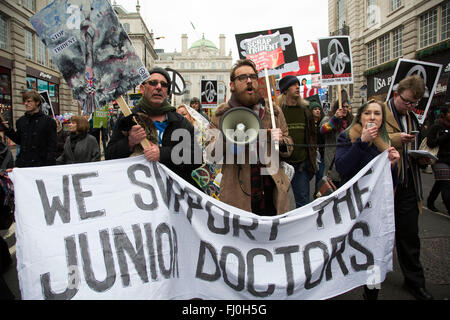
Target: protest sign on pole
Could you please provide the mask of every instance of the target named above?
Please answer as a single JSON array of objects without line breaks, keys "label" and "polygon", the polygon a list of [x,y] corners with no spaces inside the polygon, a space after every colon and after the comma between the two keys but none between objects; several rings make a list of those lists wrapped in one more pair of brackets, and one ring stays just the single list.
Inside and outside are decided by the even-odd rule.
[{"label": "protest sign on pole", "polygon": [[354,177],[331,195],[322,197],[305,206],[278,216],[262,217],[228,205],[204,194],[158,162],[149,162],[142,156],[109,161],[37,168],[16,168],[10,175],[16,188],[21,191],[15,196],[16,242],[18,277],[22,299],[193,299],[326,299],[343,293],[365,284],[378,284],[384,281],[387,272],[392,270],[392,255],[395,231],[393,189],[389,160],[385,152],[373,160]]},{"label": "protest sign on pole", "polygon": [[41,96],[43,100],[41,104],[41,111],[45,114],[49,116],[50,116],[50,111],[52,117],[55,118],[55,114],[54,111],[49,94],[50,93],[46,90],[44,91],[40,91],[38,92],[40,96]]},{"label": "protest sign on pole", "polygon": [[148,72],[135,50],[126,32],[120,23],[110,3],[105,0],[56,0],[33,16],[30,20],[39,37],[46,46],[68,85],[72,89],[73,95],[79,102],[84,112],[89,114],[116,99],[124,114],[129,112],[129,108],[122,96],[135,87],[150,77]]},{"label": "protest sign on pole", "polygon": [[208,108],[213,108],[217,107],[218,103],[218,81],[216,80],[201,80],[201,103],[203,107]]},{"label": "protest sign on pole", "polygon": [[342,105],[341,85],[346,84],[353,84],[353,67],[351,51],[350,38],[349,36],[336,36],[334,37],[318,38],[318,54],[319,54],[321,81],[323,85],[337,85],[338,97],[338,101],[340,108]]},{"label": "protest sign on pole", "polygon": [[439,79],[442,68],[441,64],[427,62],[403,59],[399,59],[397,63],[386,100],[389,101],[394,95],[400,81],[405,78],[412,75],[418,75],[422,77],[425,83],[425,92],[418,105],[413,108],[413,111],[421,125],[424,123],[429,108]]},{"label": "protest sign on pole", "polygon": [[[279,65],[274,68],[268,68],[268,74],[273,75],[280,74],[292,71],[295,71],[299,69],[297,52],[296,49],[292,27],[286,27],[282,28],[279,28],[268,30],[246,33],[242,34],[236,34],[235,37],[237,42],[239,57],[241,59],[247,58],[246,47],[246,42],[250,39],[254,38],[261,35],[268,35],[273,34],[279,32],[280,36],[280,43],[284,58],[284,63]],[[264,69],[260,70],[259,77],[265,76]]]},{"label": "protest sign on pole", "polygon": [[[246,57],[255,63],[257,71],[264,70],[265,81],[267,90],[267,93],[270,109],[272,128],[276,128],[273,106],[271,86],[269,79],[268,69],[273,69],[285,63],[284,56],[281,46],[281,40],[279,31],[268,35],[260,35],[254,38],[246,39],[245,43],[246,51]],[[275,141],[275,148],[278,152],[279,148],[278,141]],[[275,87],[273,91],[277,91]]]}]

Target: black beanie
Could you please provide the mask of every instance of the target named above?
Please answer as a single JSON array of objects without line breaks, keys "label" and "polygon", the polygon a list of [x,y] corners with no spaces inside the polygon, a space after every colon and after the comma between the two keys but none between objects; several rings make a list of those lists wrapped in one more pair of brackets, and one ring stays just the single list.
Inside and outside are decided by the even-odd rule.
[{"label": "black beanie", "polygon": [[300,83],[297,77],[292,75],[290,75],[283,77],[279,82],[279,88],[282,95],[292,84],[298,83],[300,86]]},{"label": "black beanie", "polygon": [[171,79],[169,73],[164,69],[160,67],[155,67],[151,69],[150,68],[149,73],[150,75],[154,73],[158,73],[162,75],[166,78],[167,82],[169,85],[168,90],[168,94],[170,94],[171,86]]}]

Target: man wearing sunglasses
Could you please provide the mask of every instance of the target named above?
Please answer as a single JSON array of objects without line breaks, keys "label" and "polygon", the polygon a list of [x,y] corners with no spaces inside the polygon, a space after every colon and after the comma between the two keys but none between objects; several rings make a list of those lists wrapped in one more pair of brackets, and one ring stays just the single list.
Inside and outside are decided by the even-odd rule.
[{"label": "man wearing sunglasses", "polygon": [[400,81],[393,97],[385,104],[387,130],[392,144],[400,154],[399,167],[400,175],[399,183],[396,188],[394,199],[396,236],[396,245],[399,261],[404,277],[404,288],[412,294],[418,300],[430,300],[434,298],[425,288],[425,280],[423,268],[420,262],[420,244],[418,222],[419,213],[422,209],[422,185],[419,167],[430,163],[427,158],[412,159],[407,153],[409,149],[417,149],[420,144],[419,123],[412,109],[417,106],[425,91],[425,82],[419,75],[412,75]]},{"label": "man wearing sunglasses", "polygon": [[[190,183],[197,186],[195,182],[191,177],[191,172],[201,164],[195,164],[195,151],[201,154],[201,150],[196,150],[197,145],[194,141],[194,129],[187,119],[177,113],[175,107],[171,106],[168,100],[170,93],[171,80],[167,71],[162,68],[156,67],[148,71],[151,77],[140,85],[142,97],[133,109],[130,116],[119,118],[117,125],[114,130],[106,150],[106,159],[115,159],[128,157],[134,155],[144,154],[149,161],[159,161]],[[181,154],[172,155],[172,148],[182,143]],[[150,147],[143,149],[139,143],[146,138],[150,141]],[[190,154],[187,158],[184,152],[190,149]],[[185,141],[184,137],[189,137],[190,141]],[[185,158],[190,159],[185,162]],[[179,164],[180,158],[182,162]]]},{"label": "man wearing sunglasses", "polygon": [[284,116],[280,109],[274,105],[274,115],[277,129],[272,129],[271,116],[268,102],[261,98],[259,93],[258,76],[255,64],[250,59],[237,60],[230,73],[230,89],[232,93],[229,101],[220,105],[216,110],[211,119],[211,127],[219,130],[222,117],[226,112],[235,108],[243,107],[251,110],[261,119],[261,129],[267,129],[267,140],[258,139],[258,144],[264,142],[272,163],[265,165],[260,162],[262,154],[258,154],[257,164],[248,162],[250,151],[248,146],[245,147],[246,157],[246,163],[240,164],[234,158],[232,162],[226,159],[222,167],[222,175],[219,199],[223,202],[247,211],[263,216],[271,216],[284,213],[291,209],[287,194],[290,186],[290,180],[279,166],[276,170],[267,170],[270,174],[264,174],[263,170],[272,166],[274,161],[279,161],[278,153],[272,157],[271,151],[271,141],[279,141],[279,156],[288,157],[292,152],[292,147],[286,146],[292,143]]}]

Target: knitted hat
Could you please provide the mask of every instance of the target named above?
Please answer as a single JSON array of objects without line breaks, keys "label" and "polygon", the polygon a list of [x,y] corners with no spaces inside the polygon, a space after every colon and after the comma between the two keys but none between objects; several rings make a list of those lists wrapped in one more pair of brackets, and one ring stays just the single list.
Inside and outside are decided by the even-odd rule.
[{"label": "knitted hat", "polygon": [[169,73],[164,69],[160,67],[155,67],[151,69],[150,68],[149,73],[150,75],[154,73],[158,73],[162,75],[166,78],[167,82],[169,85],[168,90],[168,94],[170,94],[171,84],[171,79]]},{"label": "knitted hat", "polygon": [[314,100],[312,100],[311,102],[310,100],[309,109],[312,110],[316,108],[318,108],[322,110],[322,108],[321,104]]},{"label": "knitted hat", "polygon": [[289,75],[284,77],[279,81],[279,85],[280,91],[282,94],[286,91],[287,91],[289,87],[296,83],[300,85],[300,83],[297,77],[292,75]]}]

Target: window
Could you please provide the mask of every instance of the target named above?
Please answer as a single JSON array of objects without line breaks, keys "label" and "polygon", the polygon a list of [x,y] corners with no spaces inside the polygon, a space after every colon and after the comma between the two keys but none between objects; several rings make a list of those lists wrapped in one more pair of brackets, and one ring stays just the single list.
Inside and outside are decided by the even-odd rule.
[{"label": "window", "polygon": [[8,22],[6,18],[2,15],[0,15],[0,49],[8,49]]},{"label": "window", "polygon": [[437,42],[437,24],[438,10],[439,9],[435,8],[420,16],[420,47],[422,48],[430,45]]},{"label": "window", "polygon": [[345,0],[337,0],[337,11],[338,17],[337,15],[338,29],[344,28],[343,27],[345,23],[345,15],[346,11],[345,4]]},{"label": "window", "polygon": [[39,39],[38,39],[36,44],[37,54],[37,61],[38,63],[46,66],[47,65],[46,56],[46,48],[43,42]]},{"label": "window", "polygon": [[367,47],[368,51],[367,54],[368,68],[374,67],[377,63],[377,44],[376,40],[371,42],[370,42]]},{"label": "window", "polygon": [[444,39],[450,38],[450,1],[449,1],[442,5],[442,7],[441,32],[441,40],[446,40]]},{"label": "window", "polygon": [[216,67],[216,62],[212,62],[212,69],[216,69],[217,65]]},{"label": "window", "polygon": [[367,26],[369,27],[377,23],[377,13],[379,10],[378,6],[376,4],[376,0],[367,0]]},{"label": "window", "polygon": [[193,62],[191,62],[191,69],[195,69],[195,63]]},{"label": "window", "polygon": [[401,27],[396,29],[395,29],[392,34],[392,39],[393,37],[392,43],[393,51],[392,51],[394,60],[395,59],[401,57],[403,53],[402,52],[402,40],[403,42],[402,36],[403,28]]},{"label": "window", "polygon": [[124,30],[128,33],[130,33],[130,24],[128,23],[124,23],[123,26]]},{"label": "window", "polygon": [[379,42],[380,40],[380,63],[384,63],[390,60],[390,33],[387,34],[382,36],[381,36]]},{"label": "window", "polygon": [[391,11],[394,11],[401,7],[402,3],[402,1],[400,0],[391,0]]},{"label": "window", "polygon": [[32,11],[35,11],[35,0],[24,0],[23,3],[26,8]]},{"label": "window", "polygon": [[185,68],[185,66],[184,62],[180,62],[180,68],[183,69]]},{"label": "window", "polygon": [[25,56],[27,59],[34,60],[34,37],[33,33],[27,30],[25,30]]}]

